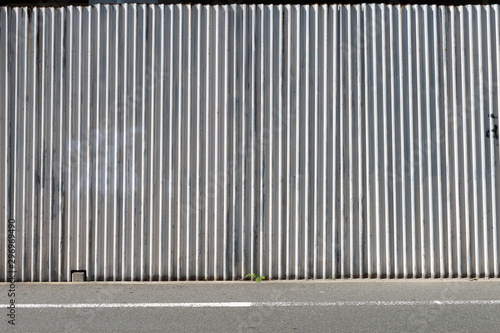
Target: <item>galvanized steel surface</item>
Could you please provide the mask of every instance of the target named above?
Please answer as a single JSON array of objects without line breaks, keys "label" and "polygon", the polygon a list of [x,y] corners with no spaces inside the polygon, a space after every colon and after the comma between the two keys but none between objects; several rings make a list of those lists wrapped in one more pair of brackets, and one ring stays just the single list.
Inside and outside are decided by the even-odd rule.
[{"label": "galvanized steel surface", "polygon": [[7,280],[7,218],[16,219],[18,280],[27,281],[69,281],[71,270],[86,270],[90,280],[239,279],[251,272],[278,279],[348,277],[432,277],[499,276],[498,242],[499,168],[498,128],[500,56],[500,6],[394,6],[364,4],[352,6],[277,6],[101,5],[88,7],[0,9],[0,137],[2,227],[0,280]]}]

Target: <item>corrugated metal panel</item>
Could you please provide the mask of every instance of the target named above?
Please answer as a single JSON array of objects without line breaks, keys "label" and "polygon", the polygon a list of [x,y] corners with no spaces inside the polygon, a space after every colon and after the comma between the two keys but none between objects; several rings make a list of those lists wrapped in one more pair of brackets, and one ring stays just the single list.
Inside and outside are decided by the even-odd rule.
[{"label": "corrugated metal panel", "polygon": [[[17,219],[18,278],[23,281],[68,281],[71,270],[86,270],[91,280],[239,279],[250,271],[278,279],[346,277],[430,277],[499,276],[498,241],[498,133],[500,46],[500,6],[455,7],[362,5],[350,6],[249,6],[129,5],[55,8],[0,8],[1,195],[2,219]],[[6,226],[4,222],[0,256],[0,280],[7,280]]]}]

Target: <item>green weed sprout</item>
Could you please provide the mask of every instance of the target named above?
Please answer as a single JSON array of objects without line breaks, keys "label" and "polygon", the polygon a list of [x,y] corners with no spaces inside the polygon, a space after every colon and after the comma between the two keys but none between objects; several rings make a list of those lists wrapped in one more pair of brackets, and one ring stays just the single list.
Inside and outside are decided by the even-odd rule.
[{"label": "green weed sprout", "polygon": [[255,279],[255,283],[256,281],[257,283],[263,281],[261,280],[265,280],[265,276],[256,274],[255,274],[250,273],[245,275],[245,278],[250,278]]}]

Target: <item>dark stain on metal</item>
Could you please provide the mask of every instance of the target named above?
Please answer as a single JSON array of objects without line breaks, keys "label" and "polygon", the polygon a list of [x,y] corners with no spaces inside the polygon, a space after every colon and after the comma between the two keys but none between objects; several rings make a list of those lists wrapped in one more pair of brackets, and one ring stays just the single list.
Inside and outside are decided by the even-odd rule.
[{"label": "dark stain on metal", "polygon": [[497,140],[499,139],[498,130],[498,125],[494,125],[494,128],[487,131],[486,133],[486,137],[489,138],[490,138],[490,132],[492,137]]}]

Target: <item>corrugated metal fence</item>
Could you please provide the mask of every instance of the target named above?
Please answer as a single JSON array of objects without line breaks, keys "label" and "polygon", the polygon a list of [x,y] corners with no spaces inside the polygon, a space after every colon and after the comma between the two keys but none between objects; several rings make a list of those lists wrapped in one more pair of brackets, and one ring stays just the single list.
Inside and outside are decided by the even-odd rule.
[{"label": "corrugated metal fence", "polygon": [[18,280],[26,281],[68,281],[72,270],[85,270],[91,280],[239,279],[252,272],[274,278],[499,276],[498,240],[499,132],[500,6],[449,7],[364,5],[349,6],[196,6],[130,5],[54,8],[0,8],[0,137],[2,227],[0,280],[7,279],[7,218],[16,219]]}]

